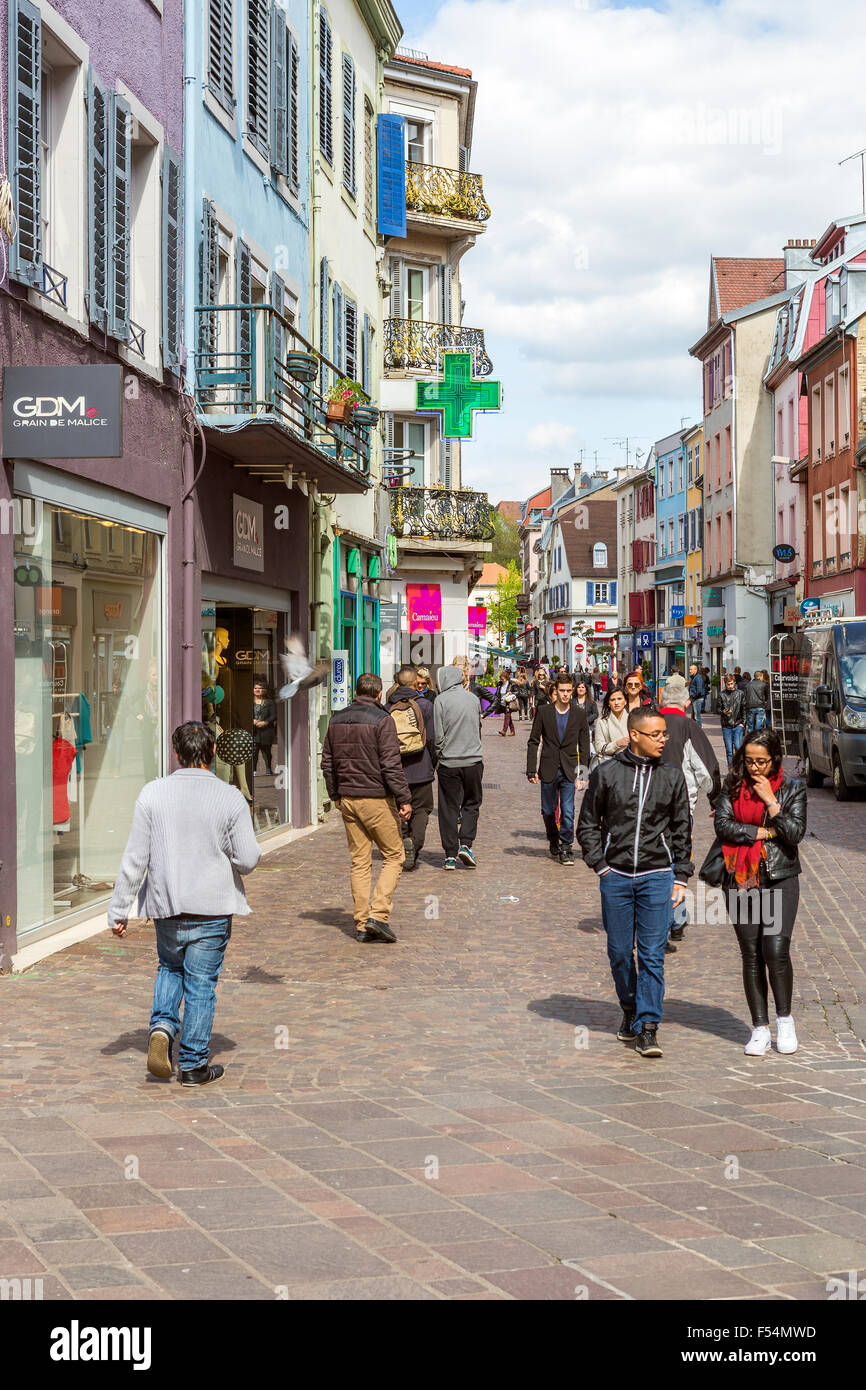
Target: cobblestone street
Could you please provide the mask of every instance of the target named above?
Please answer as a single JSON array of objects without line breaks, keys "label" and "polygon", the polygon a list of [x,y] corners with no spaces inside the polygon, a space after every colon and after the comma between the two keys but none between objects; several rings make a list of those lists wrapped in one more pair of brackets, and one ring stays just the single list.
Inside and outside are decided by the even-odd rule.
[{"label": "cobblestone street", "polygon": [[[266,858],[248,883],[253,916],[237,920],[218,994],[213,1057],[227,1066],[224,1080],[196,1094],[147,1076],[144,1063],[155,960],[153,927],[136,922],[123,942],[105,933],[0,982],[3,1028],[0,1100],[0,1277],[41,1277],[46,1299],[221,1299],[825,1299],[828,1277],[866,1269],[866,804],[837,804],[829,788],[810,792],[801,905],[793,946],[798,1054],[749,1059],[741,1051],[749,1033],[737,948],[731,927],[693,925],[668,963],[662,1060],[644,1060],[614,1038],[619,1016],[609,975],[595,875],[549,860],[537,798],[524,776],[527,723],[504,741],[493,719],[484,723],[486,778],[475,871],[444,874],[434,819],[419,870],[400,880],[393,919],[397,945],[355,943],[345,839],[340,819]],[[698,865],[710,843],[710,819],[702,796],[695,828]],[[723,762],[717,721],[707,725]]]}]

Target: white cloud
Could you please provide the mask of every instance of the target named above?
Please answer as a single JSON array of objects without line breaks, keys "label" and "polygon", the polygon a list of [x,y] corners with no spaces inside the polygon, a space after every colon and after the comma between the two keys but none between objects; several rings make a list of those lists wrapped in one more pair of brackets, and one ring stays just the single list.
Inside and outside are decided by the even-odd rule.
[{"label": "white cloud", "polygon": [[[687,349],[705,330],[710,254],[778,256],[787,238],[817,236],[833,217],[857,209],[860,191],[857,164],[839,170],[836,162],[856,147],[862,116],[858,83],[840,80],[839,34],[859,32],[861,0],[838,0],[832,26],[810,0],[791,0],[768,11],[766,0],[675,0],[664,10],[577,0],[445,0],[428,32],[406,35],[436,60],[470,67],[479,82],[472,167],[482,174],[492,216],[486,233],[463,263],[466,323],[486,329],[489,355],[506,391],[504,415],[481,419],[470,455],[473,476],[494,476],[507,496],[527,495],[538,481],[538,461],[525,462],[526,444],[549,429],[563,394],[570,395],[581,419],[581,443],[604,452],[606,438],[625,431],[661,438],[695,409],[700,374]],[[565,448],[577,430],[568,425],[551,446]]]},{"label": "white cloud", "polygon": [[527,445],[530,450],[538,452],[547,452],[553,448],[566,445],[575,439],[578,433],[577,427],[572,425],[565,425],[558,422],[549,422],[536,425],[529,429],[526,438]]}]

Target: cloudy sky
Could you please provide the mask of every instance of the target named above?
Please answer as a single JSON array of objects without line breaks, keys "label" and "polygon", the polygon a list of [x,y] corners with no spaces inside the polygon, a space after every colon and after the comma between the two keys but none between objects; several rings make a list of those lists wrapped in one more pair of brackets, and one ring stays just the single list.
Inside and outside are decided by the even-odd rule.
[{"label": "cloudy sky", "polygon": [[862,27],[862,0],[836,0],[829,23],[826,9],[809,0],[676,0],[666,4],[579,0],[394,0],[405,29],[403,45],[423,50],[433,60],[471,68],[479,84],[472,167],[481,174],[493,215],[486,234],[464,260],[467,325],[482,327],[505,396],[502,416],[482,416],[464,456],[464,482],[489,491],[492,500],[522,498],[545,483],[549,468],[584,458],[584,466],[610,468],[626,460],[615,441],[628,437],[642,450],[699,415],[699,372],[687,349],[706,329],[709,255],[778,256],[788,238],[817,237],[834,217],[860,210],[860,161],[839,168],[837,162],[866,144],[866,121],[853,56]]}]

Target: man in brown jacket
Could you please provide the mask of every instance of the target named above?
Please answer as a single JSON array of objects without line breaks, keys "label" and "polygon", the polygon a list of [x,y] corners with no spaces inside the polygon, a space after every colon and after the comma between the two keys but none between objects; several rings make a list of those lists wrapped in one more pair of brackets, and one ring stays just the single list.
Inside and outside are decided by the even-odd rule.
[{"label": "man in brown jacket", "polygon": [[[402,763],[395,722],[381,704],[382,680],[375,674],[362,674],[357,679],[354,702],[331,717],[322,755],[322,771],[329,796],[343,816],[351,859],[351,879],[356,933],[358,941],[381,940],[393,942],[397,939],[389,925],[393,897],[404,859],[403,837],[400,822],[408,822],[412,813],[411,795]],[[382,854],[383,866],[371,898],[371,856],[374,842]]]}]

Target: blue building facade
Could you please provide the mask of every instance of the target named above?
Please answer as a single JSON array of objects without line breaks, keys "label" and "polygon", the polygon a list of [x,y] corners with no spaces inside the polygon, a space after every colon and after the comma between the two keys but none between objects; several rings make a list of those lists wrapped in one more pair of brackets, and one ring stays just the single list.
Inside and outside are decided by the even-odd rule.
[{"label": "blue building facade", "polygon": [[656,561],[653,580],[656,594],[656,628],[653,649],[653,676],[657,682],[676,671],[686,675],[685,657],[686,552],[688,547],[686,493],[687,487],[684,430],[655,442],[656,516]]}]

